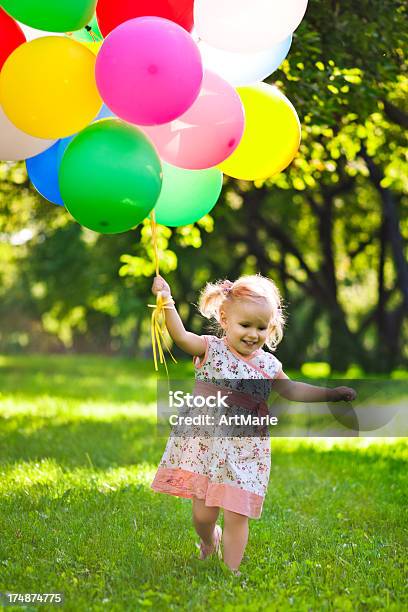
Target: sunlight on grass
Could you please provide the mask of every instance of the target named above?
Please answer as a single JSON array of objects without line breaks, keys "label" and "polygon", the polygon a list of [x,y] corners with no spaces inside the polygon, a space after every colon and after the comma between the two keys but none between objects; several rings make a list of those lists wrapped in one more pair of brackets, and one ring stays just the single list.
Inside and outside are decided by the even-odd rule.
[{"label": "sunlight on grass", "polygon": [[76,468],[69,471],[62,468],[55,460],[45,459],[39,462],[22,462],[10,465],[3,465],[0,474],[0,492],[12,494],[22,489],[27,489],[40,485],[46,487],[55,487],[55,493],[64,493],[67,488],[74,487],[78,490],[96,489],[101,492],[113,491],[124,486],[133,485],[141,485],[150,486],[157,466],[147,463],[139,463],[136,470],[133,466],[126,468],[109,468],[105,470],[96,470],[92,467],[88,468]]},{"label": "sunlight on grass", "polygon": [[271,441],[272,451],[277,450],[281,453],[287,452],[289,453],[300,449],[315,448],[322,452],[336,450],[337,448],[344,451],[349,450],[365,453],[369,447],[383,456],[391,455],[397,456],[403,459],[408,459],[408,444],[406,438],[383,437],[339,438],[335,437],[311,437],[309,438],[276,438]]},{"label": "sunlight on grass", "polygon": [[[406,508],[408,440],[385,438],[273,438],[271,478],[261,521],[251,521],[249,543],[242,565],[243,579],[234,578],[216,558],[198,562],[191,516],[191,500],[154,493],[150,487],[167,440],[156,433],[156,379],[150,363],[82,356],[44,357],[0,357],[0,553],[0,590],[65,592],[67,610],[82,611],[155,609],[160,610],[265,610],[391,610],[398,612],[408,605],[405,582],[407,521]],[[181,364],[181,377],[191,374],[191,364]]]},{"label": "sunlight on grass", "polygon": [[34,418],[35,417],[46,419],[60,417],[69,417],[70,420],[80,419],[86,417],[91,420],[108,420],[125,416],[126,417],[147,418],[150,420],[156,416],[157,407],[155,403],[150,403],[142,404],[135,402],[124,402],[120,404],[106,403],[99,401],[86,400],[82,401],[76,401],[72,400],[66,401],[50,396],[41,396],[30,401],[25,400],[19,400],[14,397],[10,396],[4,398],[0,396],[0,400],[1,416],[6,419],[20,415],[29,415]]}]

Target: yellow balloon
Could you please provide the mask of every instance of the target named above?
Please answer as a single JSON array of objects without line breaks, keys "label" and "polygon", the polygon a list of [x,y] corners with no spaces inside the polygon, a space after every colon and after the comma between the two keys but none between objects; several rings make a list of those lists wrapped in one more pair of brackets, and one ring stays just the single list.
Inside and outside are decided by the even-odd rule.
[{"label": "yellow balloon", "polygon": [[98,113],[102,105],[102,101],[97,90],[94,72],[96,59],[94,54],[78,42],[67,38],[46,36],[21,45],[7,58],[0,74],[0,103],[9,119],[22,131],[32,136],[49,139],[66,137],[79,131],[92,121]]},{"label": "yellow balloon", "polygon": [[82,42],[81,40],[81,44],[88,48],[94,55],[97,55],[102,45],[102,42]]},{"label": "yellow balloon", "polygon": [[251,86],[241,87],[237,89],[245,110],[245,127],[243,136],[240,143],[231,156],[218,166],[222,172],[234,178],[253,181],[268,178],[280,172],[288,166],[295,156],[299,148],[301,136],[301,128],[298,116],[295,109],[289,100],[276,87],[263,83]]}]

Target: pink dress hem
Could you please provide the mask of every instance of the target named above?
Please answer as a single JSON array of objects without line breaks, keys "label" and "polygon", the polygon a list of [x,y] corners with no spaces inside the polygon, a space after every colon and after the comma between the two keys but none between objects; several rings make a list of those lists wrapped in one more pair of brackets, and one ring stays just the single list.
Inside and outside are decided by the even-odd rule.
[{"label": "pink dress hem", "polygon": [[255,519],[261,516],[264,497],[256,494],[225,483],[219,483],[211,482],[207,476],[179,468],[171,468],[159,467],[151,487],[154,491],[168,494],[180,497],[189,498],[196,497],[205,501],[206,506],[223,508],[249,517]]}]

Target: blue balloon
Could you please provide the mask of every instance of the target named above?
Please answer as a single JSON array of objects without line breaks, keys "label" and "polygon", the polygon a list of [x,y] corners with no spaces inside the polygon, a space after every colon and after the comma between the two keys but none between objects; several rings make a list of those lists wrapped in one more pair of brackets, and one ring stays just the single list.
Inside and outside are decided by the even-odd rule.
[{"label": "blue balloon", "polygon": [[[72,140],[75,138],[76,134],[59,140],[59,143],[57,155],[57,163],[58,169],[61,163],[62,158],[66,149]],[[106,118],[115,117],[114,113],[104,104],[102,108],[96,117],[93,122]]]},{"label": "blue balloon", "polygon": [[53,146],[36,156],[26,160],[26,166],[29,177],[35,188],[44,198],[53,203],[61,206],[65,206],[59,190],[58,177],[58,170],[59,166],[58,159],[59,140]]},{"label": "blue balloon", "polygon": [[95,120],[95,121],[98,120],[106,118],[115,117],[114,113],[104,104],[103,105]]}]

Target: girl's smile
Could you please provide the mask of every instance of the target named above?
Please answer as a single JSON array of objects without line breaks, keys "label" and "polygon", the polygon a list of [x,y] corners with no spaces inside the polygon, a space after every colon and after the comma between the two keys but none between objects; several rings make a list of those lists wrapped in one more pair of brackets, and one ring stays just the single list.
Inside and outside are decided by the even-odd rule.
[{"label": "girl's smile", "polygon": [[220,322],[226,334],[226,338],[229,345],[236,351],[242,355],[247,357],[254,353],[265,344],[272,315],[272,311],[271,307],[267,301],[263,299],[258,300],[243,299],[239,300],[234,300],[233,304],[226,303],[220,313]]}]

